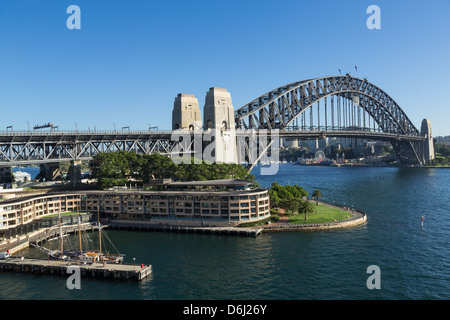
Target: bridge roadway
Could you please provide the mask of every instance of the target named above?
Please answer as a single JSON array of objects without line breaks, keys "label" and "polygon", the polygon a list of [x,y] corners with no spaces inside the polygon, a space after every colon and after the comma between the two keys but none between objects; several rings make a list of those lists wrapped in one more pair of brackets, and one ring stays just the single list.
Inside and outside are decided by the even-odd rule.
[{"label": "bridge roadway", "polygon": [[43,142],[67,142],[84,141],[99,140],[126,139],[131,137],[134,139],[149,139],[149,140],[157,138],[170,138],[172,131],[169,130],[165,131],[148,131],[143,130],[139,131],[128,131],[118,130],[114,131],[65,131],[43,132],[22,131],[8,132],[0,132],[0,144],[9,143]]},{"label": "bridge roadway", "polygon": [[[133,151],[143,154],[160,153],[167,154],[171,153],[179,138],[172,137],[173,131],[74,131],[52,132],[25,132],[0,132],[0,166],[9,166],[46,163],[55,163],[73,160],[89,160],[98,153],[102,152],[127,151]],[[403,135],[366,130],[353,130],[353,127],[339,130],[291,130],[275,131],[280,138],[295,139],[307,139],[333,137],[367,139],[373,140],[422,142],[425,137],[419,136]],[[258,137],[259,134],[269,137],[271,131],[250,130],[246,131],[236,130],[237,139],[247,136]]]},{"label": "bridge roadway", "polygon": [[416,141],[421,142],[426,138],[422,136],[403,135],[392,133],[387,133],[367,130],[363,131],[359,130],[333,130],[329,131],[319,130],[303,130],[287,130],[285,131],[280,131],[279,136],[284,138],[301,139],[324,138],[328,137],[347,138],[352,138],[372,140],[407,141]]}]

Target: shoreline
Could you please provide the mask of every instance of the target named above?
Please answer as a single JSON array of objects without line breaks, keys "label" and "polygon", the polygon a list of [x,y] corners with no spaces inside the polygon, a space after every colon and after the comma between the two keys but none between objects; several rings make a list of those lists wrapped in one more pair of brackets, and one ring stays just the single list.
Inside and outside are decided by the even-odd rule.
[{"label": "shoreline", "polygon": [[291,224],[285,217],[284,221],[280,222],[273,223],[269,225],[257,226],[263,229],[263,233],[268,232],[288,232],[311,231],[320,231],[337,229],[357,226],[363,224],[367,222],[367,217],[366,213],[358,209],[354,209],[350,211],[348,207],[340,206],[321,201],[319,201],[319,204],[326,206],[337,208],[352,214],[352,217],[344,220],[331,222],[304,224]]}]

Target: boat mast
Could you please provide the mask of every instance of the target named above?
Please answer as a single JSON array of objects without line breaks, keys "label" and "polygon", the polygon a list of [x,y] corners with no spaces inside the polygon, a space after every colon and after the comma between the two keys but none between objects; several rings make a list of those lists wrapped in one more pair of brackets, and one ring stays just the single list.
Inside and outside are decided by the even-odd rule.
[{"label": "boat mast", "polygon": [[80,252],[82,251],[81,234],[81,222],[79,214],[79,209],[77,204],[77,211],[78,225],[79,241],[79,247]]},{"label": "boat mast", "polygon": [[101,226],[99,216],[99,204],[98,206],[98,210],[97,214],[98,220],[99,236],[99,256],[101,256],[101,249],[102,251],[101,244]]},{"label": "boat mast", "polygon": [[61,210],[60,208],[58,212],[59,228],[60,233],[61,247],[61,254],[63,251],[63,237],[62,233],[61,218]]}]

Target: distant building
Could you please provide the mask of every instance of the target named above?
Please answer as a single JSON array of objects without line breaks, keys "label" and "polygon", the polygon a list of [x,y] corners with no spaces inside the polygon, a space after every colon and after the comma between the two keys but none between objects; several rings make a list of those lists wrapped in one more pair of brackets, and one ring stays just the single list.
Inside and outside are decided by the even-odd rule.
[{"label": "distant building", "polygon": [[18,172],[14,172],[14,178],[16,182],[26,182],[31,180],[31,175],[29,173],[20,171],[16,171]]}]

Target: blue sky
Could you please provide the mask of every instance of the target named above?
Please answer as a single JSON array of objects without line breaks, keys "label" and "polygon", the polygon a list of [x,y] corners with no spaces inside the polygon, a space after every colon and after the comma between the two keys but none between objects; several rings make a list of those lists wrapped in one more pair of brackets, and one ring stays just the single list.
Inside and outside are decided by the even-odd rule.
[{"label": "blue sky", "polygon": [[[62,130],[94,130],[110,130],[128,125],[132,130],[147,129],[149,123],[162,129],[170,129],[174,97],[181,92],[196,95],[202,110],[206,93],[212,85],[230,90],[235,110],[264,93],[287,83],[322,76],[338,74],[338,69],[368,80],[381,88],[394,98],[418,128],[425,117],[431,120],[434,135],[450,135],[450,105],[448,96],[450,92],[450,0],[416,1],[397,0],[311,1],[193,0],[189,1],[111,0],[0,0],[0,131],[13,124],[15,130],[28,130],[26,126],[54,122]],[[381,8],[381,30],[370,30],[366,27],[367,7],[374,4]],[[72,4],[81,8],[81,30],[70,30],[66,27],[67,9]]]}]

